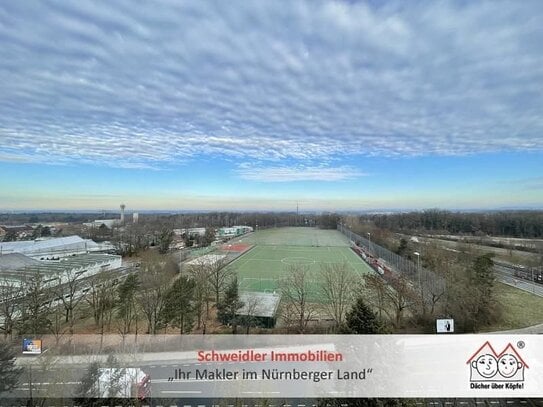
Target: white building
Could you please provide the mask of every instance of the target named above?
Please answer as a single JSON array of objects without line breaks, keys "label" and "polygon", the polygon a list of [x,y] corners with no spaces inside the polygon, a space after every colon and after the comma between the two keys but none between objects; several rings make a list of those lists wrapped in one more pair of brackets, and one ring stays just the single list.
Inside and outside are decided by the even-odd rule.
[{"label": "white building", "polygon": [[206,232],[206,228],[188,228],[186,229],[174,229],[173,231],[176,236],[180,236],[184,235],[191,236],[191,237],[196,235],[203,236],[204,236]]},{"label": "white building", "polygon": [[219,237],[234,237],[242,235],[248,233],[253,232],[253,228],[249,226],[234,226],[230,227],[224,227],[219,229],[219,234],[218,232]]},{"label": "white building", "polygon": [[114,247],[108,243],[97,243],[89,239],[85,239],[74,235],[74,236],[46,239],[40,239],[28,241],[4,242],[0,242],[0,255],[19,253],[38,260],[48,260],[70,256],[91,253],[101,253],[114,251]]},{"label": "white building", "polygon": [[120,225],[122,224],[121,220],[117,219],[105,219],[103,220],[96,220],[92,222],[84,223],[82,224],[85,226],[91,228],[98,228],[102,227],[102,225],[109,229],[111,229],[115,226]]},{"label": "white building", "polygon": [[39,275],[45,285],[50,287],[65,283],[75,279],[84,278],[100,273],[117,269],[122,266],[122,260],[121,256],[104,254],[86,254],[78,256],[68,257],[62,258],[56,261],[39,261],[18,253],[0,256],[0,285],[4,285],[9,284],[24,288],[32,279]]}]

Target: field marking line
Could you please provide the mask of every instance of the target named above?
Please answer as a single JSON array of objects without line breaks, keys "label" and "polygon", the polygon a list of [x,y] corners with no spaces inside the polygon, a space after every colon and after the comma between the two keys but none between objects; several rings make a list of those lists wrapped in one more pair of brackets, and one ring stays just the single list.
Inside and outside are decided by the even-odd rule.
[{"label": "field marking line", "polygon": [[[303,257],[299,256],[301,257],[286,257],[280,260],[281,263],[289,265],[298,264],[307,265],[316,264],[316,261],[309,258]],[[300,263],[298,262],[289,263],[288,261],[285,261],[290,259],[299,259],[303,261],[303,262]]]},{"label": "field marking line", "polygon": [[282,260],[270,259],[251,259],[248,261],[253,261],[270,262],[282,262]]},{"label": "field marking line", "polygon": [[244,262],[239,264],[238,266],[234,268],[234,271],[239,272],[239,270],[241,270],[249,261],[250,260],[245,260]]},{"label": "field marking line", "polygon": [[248,279],[245,277],[243,278],[242,278],[238,286],[240,290],[241,290],[245,289],[250,288],[250,284],[245,284],[245,281]]}]

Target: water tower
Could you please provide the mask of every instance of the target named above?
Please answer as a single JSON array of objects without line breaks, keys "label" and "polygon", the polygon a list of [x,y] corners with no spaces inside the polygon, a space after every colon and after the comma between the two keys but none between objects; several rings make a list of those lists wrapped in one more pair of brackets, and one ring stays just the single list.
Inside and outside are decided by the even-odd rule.
[{"label": "water tower", "polygon": [[124,220],[124,216],[125,204],[121,204],[120,207],[121,212],[120,223],[123,224],[124,224],[125,218]]}]

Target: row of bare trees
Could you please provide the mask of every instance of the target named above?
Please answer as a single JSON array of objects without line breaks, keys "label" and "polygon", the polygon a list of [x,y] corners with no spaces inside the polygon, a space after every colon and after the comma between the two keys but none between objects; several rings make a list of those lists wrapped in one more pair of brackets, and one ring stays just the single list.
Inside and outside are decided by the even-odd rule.
[{"label": "row of bare trees", "polygon": [[341,331],[345,323],[345,317],[358,298],[362,297],[372,308],[376,310],[380,319],[387,321],[394,327],[401,327],[404,322],[406,315],[418,312],[421,301],[420,294],[407,278],[399,274],[395,274],[386,280],[377,274],[357,275],[347,263],[324,263],[319,272],[311,271],[307,265],[288,265],[285,277],[279,283],[282,296],[282,310],[281,315],[286,326],[297,332],[302,333],[306,332],[311,321],[322,320],[331,320],[335,332]]},{"label": "row of bare trees", "polygon": [[300,264],[288,265],[286,269],[285,277],[278,282],[282,297],[281,316],[287,327],[301,333],[306,331],[311,321],[318,319],[331,319],[336,329],[343,325],[345,315],[352,304],[356,294],[357,277],[347,263],[323,263],[319,273],[312,272],[308,266]]},{"label": "row of bare trees", "polygon": [[115,332],[121,335],[144,333],[157,334],[160,330],[175,327],[182,333],[189,332],[194,326],[206,329],[206,322],[210,317],[211,306],[220,302],[228,284],[232,281],[233,271],[227,267],[224,258],[211,256],[212,260],[185,267],[182,273],[176,260],[153,251],[148,251],[142,255],[138,272],[122,276],[113,276],[104,272],[86,280],[71,272],[58,276],[58,280],[46,282],[46,275],[34,274],[24,285],[24,289],[14,282],[6,280],[0,283],[0,331],[6,337],[15,333],[36,335],[50,333],[58,339],[66,334],[74,334],[77,318],[91,316],[97,333],[102,334]]},{"label": "row of bare trees", "polygon": [[73,335],[77,318],[86,315],[92,316],[95,325],[101,334],[114,330],[123,335],[139,330],[138,322],[143,314],[147,322],[147,332],[157,333],[159,317],[163,311],[164,302],[172,280],[179,270],[177,264],[168,258],[151,252],[142,262],[142,266],[138,273],[126,275],[111,275],[109,271],[83,280],[75,271],[65,272],[53,278],[39,273],[32,275],[21,285],[12,280],[5,279],[0,282],[0,332],[6,337],[11,336],[15,333],[36,335],[50,333],[58,338],[68,333]]},{"label": "row of bare trees", "polygon": [[11,337],[16,329],[21,333],[37,335],[46,332],[60,335],[68,331],[73,334],[75,319],[74,311],[83,298],[79,293],[83,283],[75,271],[67,271],[53,277],[44,275],[39,272],[31,276],[21,285],[16,280],[5,278],[0,282],[0,330],[5,337]]}]

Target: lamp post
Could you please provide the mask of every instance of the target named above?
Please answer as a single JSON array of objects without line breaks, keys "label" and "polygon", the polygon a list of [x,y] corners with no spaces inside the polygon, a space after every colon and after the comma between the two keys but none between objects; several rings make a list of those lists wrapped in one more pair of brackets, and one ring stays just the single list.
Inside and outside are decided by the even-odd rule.
[{"label": "lamp post", "polygon": [[417,257],[417,268],[419,284],[421,291],[422,294],[421,274],[420,265],[420,253],[418,252],[414,252],[414,256],[415,254]]},{"label": "lamp post", "polygon": [[412,253],[417,256],[417,270],[419,283],[419,287],[421,292],[421,301],[423,309],[423,314],[425,313],[424,300],[423,290],[422,285],[421,278],[420,259],[420,254],[421,253],[417,252]]},{"label": "lamp post", "polygon": [[367,232],[369,244],[368,247],[368,249],[371,255],[371,233],[369,232]]}]

